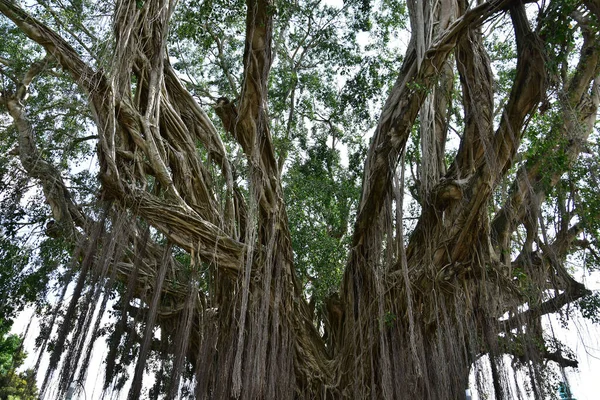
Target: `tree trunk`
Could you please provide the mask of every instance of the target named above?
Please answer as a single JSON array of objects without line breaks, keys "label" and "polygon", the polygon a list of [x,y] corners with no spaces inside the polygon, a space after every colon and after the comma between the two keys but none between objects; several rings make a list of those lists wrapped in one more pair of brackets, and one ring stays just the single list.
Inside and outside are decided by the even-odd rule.
[{"label": "tree trunk", "polygon": [[[166,41],[175,1],[117,2],[113,22],[115,53],[108,71],[93,71],[64,39],[10,1],[0,0],[0,10],[71,76],[88,97],[98,131],[103,218],[83,217],[58,172],[37,159],[34,134],[21,105],[32,77],[25,78],[21,90],[3,96],[20,134],[21,163],[31,176],[41,180],[54,217],[82,260],[75,292],[55,348],[62,350],[72,330],[98,332],[91,315],[73,315],[80,300],[91,310],[100,302],[101,285],[125,284],[121,314],[110,343],[105,390],[118,389],[120,355],[115,348],[139,348],[129,399],[140,398],[144,372],[151,352],[174,354],[166,391],[168,399],[177,397],[188,366],[192,367],[195,398],[412,398],[434,399],[463,398],[472,364],[484,354],[490,354],[494,367],[503,354],[512,352],[500,339],[587,293],[586,289],[563,273],[564,298],[527,300],[513,281],[511,270],[524,259],[509,260],[510,237],[520,223],[529,223],[537,236],[537,220],[527,207],[545,195],[544,187],[524,183],[541,181],[540,168],[529,164],[518,173],[507,205],[490,220],[489,207],[495,190],[513,164],[527,122],[547,93],[544,46],[538,32],[531,28],[522,1],[494,0],[470,9],[466,0],[409,2],[412,30],[410,45],[396,83],[384,106],[365,163],[362,191],[349,256],[338,298],[332,295],[327,304],[328,340],[327,345],[297,279],[279,166],[270,132],[267,89],[272,57],[273,4],[267,0],[247,0],[243,82],[239,100],[220,99],[214,111],[245,157],[246,183],[241,186],[217,128],[187,90],[168,61]],[[515,79],[496,128],[494,124],[493,76],[480,28],[490,17],[509,11],[518,51]],[[577,107],[587,98],[587,108],[576,114],[565,111],[565,131],[580,132],[567,149],[572,164],[593,128],[598,102],[598,49],[589,33],[581,51],[580,66],[564,97]],[[404,164],[400,162],[418,116],[422,154],[418,193],[421,214],[410,238],[403,238]],[[460,80],[464,118],[460,147],[452,164],[446,169],[445,149],[455,72]],[[58,397],[66,392],[90,345],[81,339],[66,350]],[[574,233],[568,227],[552,245],[557,259],[565,258]],[[546,250],[528,266],[539,273],[550,262]],[[175,253],[179,248],[190,257],[190,268],[185,269]],[[530,341],[523,359],[535,361],[537,354]],[[132,319],[145,327],[141,335],[129,326]],[[495,380],[496,396],[511,395]],[[51,360],[50,371],[59,367],[60,351]],[[136,310],[131,300],[139,298],[146,308]],[[529,311],[518,313],[518,306],[529,301]],[[156,344],[155,328],[159,326],[162,348]],[[560,263],[551,265],[559,274],[565,271]],[[52,373],[48,373],[42,391],[47,390]],[[30,71],[34,77],[43,67],[36,65]],[[84,285],[95,287],[97,291],[83,292]],[[583,130],[571,128],[584,122]],[[532,257],[533,246],[524,250]]]}]

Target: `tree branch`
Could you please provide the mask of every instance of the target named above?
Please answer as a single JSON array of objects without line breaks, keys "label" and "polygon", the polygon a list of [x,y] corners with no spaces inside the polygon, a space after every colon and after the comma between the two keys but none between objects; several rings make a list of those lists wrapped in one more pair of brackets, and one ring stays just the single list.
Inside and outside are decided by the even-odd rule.
[{"label": "tree branch", "polygon": [[567,358],[562,355],[560,351],[556,351],[552,352],[545,350],[542,355],[545,359],[556,362],[559,366],[564,367],[578,368],[578,360],[574,359]]},{"label": "tree branch", "polygon": [[35,143],[35,137],[33,128],[28,121],[26,113],[23,108],[22,101],[26,98],[29,85],[46,67],[49,59],[45,58],[43,60],[33,63],[14,94],[3,99],[19,133],[19,148],[18,152],[21,163],[29,176],[40,181],[46,199],[50,205],[55,222],[59,227],[59,231],[69,237],[77,238],[79,234],[75,226],[83,228],[88,226],[89,221],[79,209],[63,180],[59,171],[51,164],[43,159]]},{"label": "tree branch", "polygon": [[573,281],[574,283],[563,292],[536,306],[532,306],[527,310],[517,314],[504,321],[500,321],[500,325],[505,332],[508,332],[513,329],[521,327],[531,321],[544,315],[558,312],[564,306],[592,293],[592,292],[579,282]]},{"label": "tree branch", "polygon": [[363,177],[363,187],[353,239],[353,246],[359,245],[372,221],[377,220],[385,195],[389,192],[393,174],[399,159],[400,152],[404,147],[419,110],[429,90],[435,83],[438,72],[464,32],[481,24],[493,15],[503,10],[515,1],[501,0],[487,2],[468,11],[445,30],[426,52],[420,68],[417,67],[417,59],[415,49],[409,49],[396,83],[387,100],[371,143]]},{"label": "tree branch", "polygon": [[79,84],[90,94],[97,92],[102,85],[102,77],[90,68],[80,57],[76,50],[71,46],[61,37],[42,23],[27,13],[10,0],[0,0],[0,11],[11,20],[31,39],[45,48],[47,52],[55,58],[65,70],[71,73],[77,83]]},{"label": "tree branch", "polygon": [[[528,159],[524,166],[520,168],[512,185],[509,197],[502,208],[496,214],[491,225],[492,238],[496,245],[507,249],[509,236],[524,219],[528,208],[534,199],[539,203],[545,196],[548,189],[556,185],[561,176],[576,160],[583,148],[593,128],[600,99],[600,81],[597,77],[600,70],[600,50],[597,45],[595,37],[584,33],[584,43],[581,48],[579,60],[575,73],[569,82],[563,83],[567,90],[561,97],[562,104],[561,111],[564,122],[554,129],[547,141],[556,141],[554,134],[561,140],[551,148],[552,154],[546,153],[537,157]],[[566,154],[566,162],[558,166],[554,164],[548,166],[547,160],[550,155]],[[580,104],[587,104],[587,107],[581,108]],[[592,90],[588,90],[592,82]]]},{"label": "tree branch", "polygon": [[491,148],[494,104],[493,99],[493,74],[491,70],[490,61],[483,43],[482,32],[478,29],[470,29],[465,36],[460,39],[455,52],[456,56],[456,65],[459,73],[463,96],[463,103],[465,119],[465,125],[458,152],[448,174],[459,179],[470,176],[483,157]]}]

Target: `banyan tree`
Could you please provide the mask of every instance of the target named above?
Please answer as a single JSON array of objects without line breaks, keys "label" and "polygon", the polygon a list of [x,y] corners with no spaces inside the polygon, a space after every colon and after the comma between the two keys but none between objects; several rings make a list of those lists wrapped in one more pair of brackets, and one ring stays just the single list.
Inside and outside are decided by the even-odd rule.
[{"label": "banyan tree", "polygon": [[[38,380],[42,398],[64,398],[69,390],[99,379],[95,396],[138,398],[347,399],[462,399],[476,365],[487,363],[486,373],[476,374],[479,393],[498,399],[520,398],[522,391],[541,399],[554,393],[551,371],[577,366],[577,359],[546,330],[547,315],[580,313],[597,321],[598,296],[573,277],[575,271],[597,269],[600,221],[597,114],[600,94],[599,0],[380,1],[166,0],[44,0],[28,1],[0,0],[1,247],[1,318],[12,318],[29,303],[40,317]],[[101,366],[90,361],[100,352]]]}]

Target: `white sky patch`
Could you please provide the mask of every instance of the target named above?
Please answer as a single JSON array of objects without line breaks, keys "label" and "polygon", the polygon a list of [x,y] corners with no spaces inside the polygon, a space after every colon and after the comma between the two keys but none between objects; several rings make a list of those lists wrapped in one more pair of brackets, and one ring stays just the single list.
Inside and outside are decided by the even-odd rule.
[{"label": "white sky patch", "polygon": [[[598,371],[600,371],[600,327],[583,318],[580,313],[576,311],[573,316],[566,320],[566,327],[562,323],[558,314],[551,314],[543,317],[544,328],[546,333],[558,340],[574,352],[579,362],[579,369],[566,368],[565,373],[573,399],[582,400],[595,400],[599,399],[598,390]],[[482,380],[487,381],[484,386],[493,399],[493,387],[491,381],[491,373],[489,369],[489,360],[485,357],[478,361],[481,365],[477,369],[481,375],[472,370],[469,382],[472,400],[482,400],[477,393],[477,384],[483,384]],[[600,270],[590,273],[579,269],[574,278],[583,283],[591,290],[600,290]],[[522,392],[523,399],[535,399],[532,395],[528,396]],[[517,377],[519,381],[528,378],[518,373]],[[565,306],[573,309],[574,305]],[[511,365],[507,356],[508,365]],[[512,386],[515,382],[509,382]]]},{"label": "white sky patch", "polygon": [[344,6],[344,1],[342,0],[324,0],[323,3],[329,6],[334,7],[340,9]]},{"label": "white sky patch", "polygon": [[[568,320],[566,328],[562,326],[557,315],[553,314],[544,318],[548,332],[554,332],[555,336],[575,352],[579,361],[579,368],[576,372],[571,369],[567,369],[567,375],[574,398],[578,400],[590,400],[599,398],[598,391],[598,371],[600,371],[600,327],[596,326],[581,318]],[[74,399],[95,399],[100,398],[104,375],[104,365],[102,361],[107,354],[106,337],[101,337],[95,342],[92,358],[83,390],[76,391]],[[37,361],[38,353],[35,349],[35,339],[40,332],[39,318],[32,318],[34,310],[31,306],[21,313],[16,320],[11,331],[12,333],[23,334],[29,325],[29,330],[24,342],[24,346],[29,355],[24,364],[23,369],[32,368]],[[600,271],[589,274],[581,272],[575,278],[586,285],[590,290],[600,290]],[[356,37],[363,50],[369,40],[370,32],[359,32]],[[95,153],[86,166],[84,162],[79,168],[86,168],[93,172],[97,171],[97,161]],[[38,377],[38,382],[41,386],[48,361],[47,354],[43,359]],[[343,166],[348,166],[348,152],[344,145],[340,150],[341,162]],[[324,4],[337,8],[342,8],[344,4],[343,0],[325,0]],[[374,133],[374,128],[365,133],[364,137],[367,144]],[[449,147],[458,148],[458,139],[454,138],[449,141]],[[144,379],[146,388],[153,378],[148,374]],[[408,42],[408,30],[405,36],[400,36],[405,46]],[[119,398],[125,398],[128,390],[126,386]],[[179,78],[189,82],[185,75],[178,74]],[[73,174],[78,172],[77,167],[71,165]],[[472,390],[474,400],[478,398],[476,390]],[[102,323],[109,322],[106,313]],[[178,60],[172,56],[171,61],[174,65]]]}]

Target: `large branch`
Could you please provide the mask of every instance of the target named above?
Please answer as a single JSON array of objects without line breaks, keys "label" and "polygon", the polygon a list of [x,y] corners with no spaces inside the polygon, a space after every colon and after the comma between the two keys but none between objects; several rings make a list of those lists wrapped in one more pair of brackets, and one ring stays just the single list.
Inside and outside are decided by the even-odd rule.
[{"label": "large branch", "polygon": [[482,34],[480,29],[471,29],[459,41],[455,52],[456,62],[462,88],[465,125],[459,149],[449,175],[461,179],[472,174],[476,166],[491,146],[493,127],[493,111],[494,107],[493,90],[493,74],[491,68],[490,61],[484,46]]},{"label": "large branch", "polygon": [[188,252],[197,254],[203,261],[210,265],[216,265],[228,272],[237,273],[241,267],[246,248],[244,244],[233,239],[224,231],[216,225],[204,220],[194,213],[153,196],[145,191],[134,189],[130,190],[125,196],[125,204],[162,232],[175,244]]},{"label": "large branch", "polygon": [[[269,72],[272,60],[272,36],[274,5],[268,0],[247,0],[246,33],[244,56],[244,77],[240,102],[240,119],[250,118],[257,124],[266,111],[267,89]],[[245,137],[249,145],[253,145],[253,137]],[[253,133],[248,131],[244,134],[249,135]]]},{"label": "large branch", "polygon": [[519,268],[534,274],[548,270],[548,264],[551,272],[541,278],[546,279],[549,289],[554,291],[554,296],[543,302],[536,304],[529,303],[527,310],[513,316],[501,323],[505,332],[521,326],[544,315],[557,312],[566,305],[592,293],[585,285],[575,280],[569,273],[564,265],[566,257],[572,249],[572,245],[582,230],[582,225],[579,223],[558,232],[556,239],[549,246],[538,241],[539,250],[525,254],[522,252],[513,263],[513,268]]},{"label": "large branch", "polygon": [[393,175],[399,160],[399,156],[406,143],[419,110],[429,90],[436,82],[436,75],[461,36],[468,30],[479,26],[489,18],[515,2],[510,0],[500,0],[487,2],[467,12],[442,33],[426,52],[420,68],[414,48],[410,49],[406,57],[398,79],[387,100],[371,143],[363,178],[363,188],[352,242],[354,247],[360,245],[368,228],[378,217],[385,197],[390,189]]},{"label": "large branch", "polygon": [[521,140],[522,132],[526,117],[532,112],[542,99],[545,94],[546,84],[545,58],[543,44],[538,35],[532,31],[523,5],[519,4],[511,9],[511,15],[517,46],[518,59],[517,60],[516,75],[507,104],[502,114],[500,125],[495,135],[492,150],[494,154],[482,161],[490,175],[497,178],[506,172],[511,165]]},{"label": "large branch", "polygon": [[[19,145],[17,151],[22,165],[30,177],[40,181],[47,202],[49,203],[54,221],[52,225],[47,225],[46,234],[51,235],[60,233],[64,235],[66,239],[75,244],[80,237],[80,232],[77,228],[89,235],[94,225],[93,219],[83,213],[79,206],[75,203],[74,198],[64,181],[59,170],[50,162],[44,159],[36,144],[35,130],[28,120],[23,103],[27,96],[28,88],[33,79],[48,67],[48,58],[33,63],[23,80],[19,84],[15,93],[11,95],[0,96],[0,102],[5,103],[17,129]],[[213,241],[198,240],[193,250],[199,252],[200,257],[208,262],[221,262],[220,258],[213,254],[215,249],[226,248],[222,251],[231,256],[240,253],[241,243],[237,246],[225,240],[225,244],[213,245]],[[156,259],[160,258],[158,245],[150,240],[146,240],[146,246],[144,260],[140,256],[140,261],[145,267],[145,275],[150,276],[155,273],[150,266],[156,263]],[[199,235],[206,239],[208,235],[226,236],[215,227],[202,221],[195,228]],[[126,261],[122,260],[115,265],[126,275],[130,273],[132,268]],[[234,272],[238,265],[226,257],[225,267]],[[190,223],[187,218],[185,223],[177,222],[180,226]],[[132,233],[137,229],[129,228]],[[173,237],[181,238],[175,233]],[[132,241],[131,246],[136,247]]]},{"label": "large branch", "polygon": [[562,355],[561,351],[556,351],[552,352],[545,350],[541,355],[546,359],[557,363],[559,366],[564,367],[578,368],[578,361],[575,359],[568,358]]},{"label": "large branch", "polygon": [[35,77],[41,73],[49,64],[46,58],[33,64],[18,87],[15,94],[0,96],[0,101],[5,103],[9,112],[12,117],[18,132],[18,152],[21,163],[29,176],[40,181],[46,199],[50,206],[56,226],[52,226],[50,234],[60,233],[72,239],[77,239],[78,233],[75,227],[86,228],[90,222],[81,211],[63,180],[60,171],[53,165],[43,158],[37,147],[33,128],[28,119],[22,103],[27,95],[29,85]]},{"label": "large branch", "polygon": [[[104,78],[84,63],[73,48],[61,37],[11,2],[6,0],[0,0],[0,11],[12,20],[25,34],[45,48],[74,78],[90,95],[96,118],[103,149],[100,153],[113,165],[112,169],[116,174],[104,179],[105,188],[118,199],[145,217],[178,245],[189,251],[198,251],[203,260],[219,265],[229,271],[235,271],[240,266],[244,246],[233,239],[219,227],[210,222],[204,220],[199,216],[215,212],[213,207],[207,207],[207,211],[198,213],[184,203],[175,206],[164,203],[157,197],[132,187],[118,179],[114,134],[115,129],[106,125],[112,123],[113,119],[110,115],[114,113],[122,129],[130,134],[133,142],[148,154],[160,157],[156,148],[153,152],[148,149],[150,138],[142,138],[142,117],[129,101],[117,101],[112,103]],[[223,167],[227,170],[224,149],[215,137],[206,137],[206,133],[210,128],[202,113],[195,110],[194,115],[203,122],[205,130],[194,132],[210,143],[209,150],[219,158]],[[11,108],[18,118],[21,111],[19,102],[11,102]],[[31,128],[22,122],[20,128],[24,132]],[[36,167],[38,171],[43,164],[36,158]],[[29,143],[24,141],[22,154],[27,154],[25,150]],[[176,117],[165,123],[177,124]],[[47,178],[53,175],[49,172],[42,174]],[[59,193],[63,190],[59,188],[50,190]],[[23,138],[28,138],[32,135],[27,133]],[[205,204],[210,204],[205,195]],[[174,85],[174,90],[182,90]],[[189,148],[189,138],[185,138]],[[64,211],[60,211],[60,215],[66,215]],[[116,110],[110,109],[111,103]]]},{"label": "large branch", "polygon": [[[534,158],[530,158],[518,172],[505,205],[498,211],[492,223],[492,235],[497,245],[506,247],[508,243],[508,237],[527,216],[528,207],[539,207],[541,200],[545,197],[547,190],[555,185],[566,170],[572,166],[585,146],[588,138],[593,129],[600,100],[600,80],[597,76],[600,72],[600,50],[595,36],[585,33],[578,64],[574,74],[570,81],[565,83],[566,91],[560,96],[561,106],[561,111],[564,122],[551,131],[551,135],[558,137],[557,144],[551,148],[552,155],[566,155],[566,162],[549,164],[547,160],[550,154],[546,153]],[[557,141],[552,137],[548,137],[547,141]],[[589,90],[591,83],[593,87]]]},{"label": "large branch", "polygon": [[[517,44],[517,59],[516,74],[507,103],[504,109],[499,126],[492,139],[489,147],[481,144],[483,153],[475,166],[476,170],[462,194],[458,198],[464,198],[453,218],[455,222],[450,235],[455,238],[448,252],[449,259],[453,262],[467,258],[473,249],[473,244],[478,242],[480,235],[487,227],[479,225],[485,219],[486,207],[493,192],[492,190],[511,165],[521,140],[527,116],[533,112],[545,94],[546,86],[546,76],[543,44],[537,34],[533,32],[528,21],[524,5],[519,3],[509,8]],[[439,261],[446,257],[438,257]]]},{"label": "large branch", "polygon": [[501,322],[502,329],[507,332],[520,327],[535,319],[547,314],[556,313],[564,306],[592,293],[582,283],[577,283],[561,293],[538,305],[533,305],[527,310],[517,314],[511,317],[507,320]]},{"label": "large branch", "polygon": [[[81,86],[88,96],[97,124],[100,140],[99,157],[103,168],[107,168],[108,174],[119,177],[118,170],[114,161],[115,157],[114,134],[115,127],[112,116],[114,111],[111,107],[110,100],[110,88],[105,76],[101,72],[95,71],[83,61],[77,52],[70,44],[54,31],[19,7],[10,0],[0,0],[0,11],[17,25],[22,32],[35,42],[44,47],[48,54],[52,55],[63,68],[72,75],[77,84]],[[109,155],[104,158],[104,154]]]},{"label": "large branch", "polygon": [[72,74],[76,82],[82,86],[89,93],[97,92],[99,81],[99,75],[82,60],[77,51],[55,32],[20,8],[14,1],[8,0],[0,0],[0,11],[17,25],[21,31],[31,39],[45,48],[47,52],[55,58],[65,70]]},{"label": "large branch", "polygon": [[500,340],[503,345],[500,352],[514,357],[524,363],[528,362],[527,347],[533,344],[539,346],[544,343],[543,349],[541,349],[540,356],[547,360],[555,362],[562,367],[567,367],[578,368],[578,361],[570,356],[575,356],[569,352],[571,351],[563,351],[559,348],[558,350],[552,351],[549,350],[542,337],[529,335],[525,338],[521,336],[510,333],[500,338]]},{"label": "large branch", "polygon": [[[209,156],[221,167],[224,177],[231,173],[231,167],[227,158],[226,150],[222,140],[206,113],[197,103],[178,77],[176,72],[170,64],[165,65],[165,79],[171,100],[181,108],[182,112],[182,116],[188,128],[194,128],[192,133],[206,148]],[[185,121],[188,117],[190,121]]]},{"label": "large branch", "polygon": [[224,98],[219,99],[215,107],[216,113],[221,119],[224,127],[239,143],[247,157],[252,170],[254,188],[257,192],[257,201],[262,214],[266,215],[278,209],[283,209],[282,191],[278,167],[269,127],[269,119],[267,107],[268,83],[269,74],[272,61],[272,40],[273,18],[275,7],[270,0],[247,0],[246,33],[244,56],[244,73],[241,96],[237,105],[228,99]]},{"label": "large branch", "polygon": [[[267,89],[269,73],[272,61],[272,31],[274,7],[269,0],[247,0],[246,27],[246,33],[244,55],[244,69],[241,95],[237,105],[225,98],[219,99],[215,108],[223,123],[225,130],[231,133],[241,146],[245,154],[252,160],[262,157],[263,166],[271,167],[274,162],[274,154],[268,130],[267,101]],[[263,149],[265,145],[269,148]]]}]

